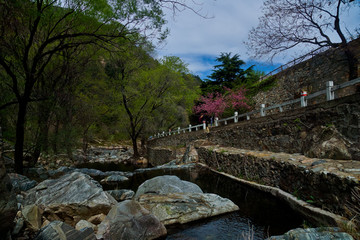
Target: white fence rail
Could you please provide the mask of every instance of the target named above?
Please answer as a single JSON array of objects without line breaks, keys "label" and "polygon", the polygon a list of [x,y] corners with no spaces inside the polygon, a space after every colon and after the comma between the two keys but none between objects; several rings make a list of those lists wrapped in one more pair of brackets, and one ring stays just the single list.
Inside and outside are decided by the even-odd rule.
[{"label": "white fence rail", "polygon": [[[222,119],[215,118],[213,123],[215,127],[219,126],[222,122],[225,126],[230,122],[238,123],[239,118],[245,118],[249,121],[251,116],[260,113],[260,116],[266,116],[266,112],[270,110],[277,109],[282,113],[285,106],[291,106],[291,105],[300,103],[300,107],[307,107],[307,101],[316,97],[326,94],[326,100],[330,101],[335,99],[335,91],[344,88],[360,83],[360,78],[359,78],[346,82],[336,86],[333,85],[333,81],[328,81],[326,84],[326,89],[317,92],[306,96],[301,96],[300,98],[284,102],[280,104],[273,105],[265,108],[265,104],[260,104],[260,109],[249,112],[239,115],[238,116],[238,112],[234,112],[234,116],[228,118]],[[178,127],[178,128],[174,130],[170,130],[167,132],[163,131],[154,135],[156,138],[162,137],[183,133],[201,130],[201,129],[206,130],[206,122],[195,126],[189,125],[188,127],[182,128]]]}]

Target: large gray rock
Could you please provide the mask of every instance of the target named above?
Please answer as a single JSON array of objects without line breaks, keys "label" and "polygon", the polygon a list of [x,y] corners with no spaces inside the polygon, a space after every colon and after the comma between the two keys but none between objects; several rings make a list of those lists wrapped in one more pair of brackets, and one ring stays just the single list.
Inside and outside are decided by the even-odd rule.
[{"label": "large gray rock", "polygon": [[37,184],[38,183],[34,180],[30,180],[28,177],[18,174],[14,173],[10,173],[8,174],[11,180],[12,185],[15,192],[26,191],[36,186]]},{"label": "large gray rock", "polygon": [[40,230],[36,237],[35,236],[35,240],[96,240],[96,237],[93,231],[93,229],[89,228],[84,229],[79,231],[75,229],[71,226],[67,224],[60,221],[54,221],[49,224]]},{"label": "large gray rock", "polygon": [[73,226],[81,219],[87,219],[92,216],[102,213],[107,214],[113,205],[117,203],[113,197],[104,191],[99,183],[93,180],[90,176],[77,172],[72,172],[74,173],[67,174],[56,180],[46,180],[37,185],[36,187],[29,190],[24,200],[24,205],[35,204],[44,210],[44,214],[48,220],[56,220],[60,219]]},{"label": "large gray rock", "polygon": [[333,240],[337,239],[342,240],[354,240],[353,237],[346,233],[342,232],[340,232],[338,228],[310,228],[304,229],[298,228],[289,231],[283,235],[279,236],[273,236],[267,239],[268,240]]},{"label": "large gray rock", "polygon": [[139,186],[137,191],[135,195],[135,199],[139,198],[142,194],[151,193],[161,194],[176,193],[188,192],[189,193],[203,193],[203,192],[200,187],[193,183],[186,181],[181,180],[181,179],[176,176],[164,175],[165,176],[161,176],[155,177],[146,181]]},{"label": "large gray rock", "polygon": [[146,194],[141,195],[138,200],[141,205],[147,209],[153,214],[165,225],[177,223],[181,223],[181,224],[197,220],[214,216],[221,214],[235,211],[240,208],[231,201],[231,200],[223,198],[215,194],[193,193],[171,193],[166,195]]},{"label": "large gray rock", "polygon": [[130,200],[126,200],[115,205],[109,212],[104,221],[100,222],[102,223],[98,225],[97,239],[103,238],[104,240],[111,239],[128,239],[130,240],[135,239],[139,240],[144,239],[154,239],[166,235],[167,233],[166,229],[162,223],[154,216],[150,212],[144,208],[138,203],[134,201]]}]

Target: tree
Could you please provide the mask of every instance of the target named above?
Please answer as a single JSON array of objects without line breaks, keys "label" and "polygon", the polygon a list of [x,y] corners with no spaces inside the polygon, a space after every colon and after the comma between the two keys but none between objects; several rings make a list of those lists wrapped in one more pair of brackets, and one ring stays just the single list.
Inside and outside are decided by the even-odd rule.
[{"label": "tree", "polygon": [[[259,18],[259,25],[249,32],[249,38],[247,44],[248,48],[254,53],[255,57],[260,57],[269,56],[271,60],[275,56],[290,49],[301,47],[307,49],[313,49],[327,47],[333,48],[340,47],[344,50],[348,61],[349,71],[349,79],[357,77],[357,61],[353,54],[348,47],[348,39],[344,33],[344,28],[342,20],[342,14],[352,7],[360,7],[355,1],[341,0],[269,0],[265,0],[263,7],[264,15]],[[348,31],[355,31],[355,28]]]},{"label": "tree", "polygon": [[[157,62],[149,56],[148,52],[141,48],[136,46],[129,46],[126,50],[113,56],[108,61],[105,68],[111,85],[115,86],[113,96],[118,95],[118,104],[122,108],[127,119],[124,123],[132,142],[135,158],[140,155],[138,150],[137,141],[139,137],[150,129],[154,131],[153,125],[157,125],[156,122],[168,122],[173,120],[173,111],[179,109],[174,106],[184,99],[185,108],[189,106],[188,102],[192,103],[197,97],[190,88],[186,88],[182,74],[188,71],[183,63],[177,57],[169,57]],[[185,97],[194,96],[189,102]]]},{"label": "tree", "polygon": [[225,92],[224,95],[218,92],[210,93],[206,96],[201,96],[199,100],[200,104],[194,106],[194,110],[195,114],[199,114],[203,113],[209,116],[216,117],[220,117],[224,113],[226,109],[233,111],[231,112],[238,111],[244,111],[250,109],[250,107],[247,103],[247,99],[245,96],[245,90],[241,89],[234,91],[228,88],[224,88]]},{"label": "tree", "polygon": [[215,65],[213,72],[210,76],[207,76],[212,80],[208,80],[203,83],[202,88],[205,93],[216,91],[222,92],[223,87],[234,88],[244,82],[248,73],[253,69],[251,67],[245,70],[241,67],[246,63],[239,58],[241,57],[237,54],[231,57],[231,53],[221,53],[219,57],[216,58],[216,61],[220,63],[219,65]]},{"label": "tree", "polygon": [[167,32],[161,28],[165,22],[162,7],[188,8],[185,1],[179,0],[172,1],[162,0],[149,1],[145,0],[85,1],[71,0],[67,1],[55,0],[51,1],[37,0],[14,0],[0,2],[0,69],[6,77],[2,79],[4,84],[13,96],[9,101],[1,105],[0,109],[16,104],[17,108],[15,155],[15,172],[23,173],[23,154],[26,119],[28,107],[31,102],[40,101],[34,94],[34,87],[56,55],[67,49],[84,50],[81,46],[94,45],[105,48],[111,46],[113,41],[120,38],[133,41],[139,33],[144,33],[150,36],[164,38]]}]

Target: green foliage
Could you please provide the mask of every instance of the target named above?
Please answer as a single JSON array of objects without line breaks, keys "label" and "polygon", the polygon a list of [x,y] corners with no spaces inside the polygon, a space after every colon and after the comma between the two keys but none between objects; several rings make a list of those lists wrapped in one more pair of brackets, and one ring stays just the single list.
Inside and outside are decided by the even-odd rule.
[{"label": "green foliage", "polygon": [[[271,76],[263,80],[259,80],[261,73],[257,73],[257,81],[256,78],[251,80],[252,81],[247,82],[245,86],[248,91],[247,92],[247,96],[252,97],[259,93],[260,92],[265,92],[270,90],[274,87],[275,87],[277,83],[277,79],[273,76]],[[255,72],[254,75],[256,74]]]},{"label": "green foliage", "polygon": [[[123,138],[128,128],[124,120],[128,115],[124,109],[118,106],[124,106],[123,93],[127,94],[128,105],[134,112],[141,112],[147,118],[141,118],[140,122],[143,126],[136,134],[146,134],[151,125],[158,122],[169,125],[187,121],[187,114],[191,109],[192,102],[197,96],[199,87],[195,78],[189,74],[185,64],[175,57],[170,57],[160,63],[149,56],[153,48],[146,39],[148,33],[161,39],[168,33],[162,28],[165,23],[163,9],[165,4],[187,6],[182,2],[174,1],[167,3],[160,1],[136,0],[117,0],[113,1],[99,0],[42,1],[38,0],[30,1],[15,0],[2,2],[0,6],[0,123],[4,131],[4,138],[17,145],[15,154],[16,170],[22,172],[22,156],[24,148],[30,150],[35,159],[43,151],[47,151],[50,145],[53,152],[61,151],[63,146],[67,153],[71,154],[72,149],[82,140],[84,149],[91,138],[99,137],[113,140]],[[121,52],[121,60],[113,64],[116,68],[103,68]],[[119,69],[126,73],[126,77],[119,78],[117,74]],[[167,113],[175,118],[162,121]],[[171,113],[167,107],[172,108],[178,115]],[[109,82],[109,76],[119,82]]]},{"label": "green foliage", "polygon": [[201,86],[203,95],[214,92],[223,92],[224,87],[228,88],[233,89],[237,88],[245,83],[247,76],[253,71],[252,66],[245,70],[241,67],[246,63],[239,58],[241,57],[237,54],[231,57],[231,53],[221,53],[219,57],[215,60],[221,64],[214,66],[213,73],[209,77],[210,79],[205,80]]},{"label": "green foliage", "polygon": [[315,199],[314,196],[311,195],[309,198],[309,199],[306,200],[306,202],[311,204],[315,203]]},{"label": "green foliage", "polygon": [[177,57],[165,57],[157,61],[151,58],[148,52],[144,49],[137,46],[129,46],[123,51],[113,55],[106,60],[105,71],[108,77],[109,88],[113,91],[114,100],[118,105],[122,123],[122,127],[128,130],[128,133],[133,142],[134,151],[136,154],[136,141],[138,137],[151,135],[160,129],[166,130],[175,126],[180,126],[188,123],[188,114],[191,110],[194,101],[198,96],[199,88],[196,84],[196,80],[190,75],[186,65]]}]

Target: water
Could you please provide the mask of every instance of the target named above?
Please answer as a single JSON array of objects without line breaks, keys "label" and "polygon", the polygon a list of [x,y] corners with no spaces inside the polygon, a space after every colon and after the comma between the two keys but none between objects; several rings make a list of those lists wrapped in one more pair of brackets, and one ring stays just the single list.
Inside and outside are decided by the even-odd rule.
[{"label": "water", "polygon": [[230,199],[239,206],[240,210],[230,214],[226,214],[222,216],[191,224],[184,229],[179,228],[171,231],[166,239],[264,239],[270,236],[276,235],[280,235],[291,229],[296,228],[301,226],[305,219],[299,214],[290,208],[287,203],[276,198],[270,194],[262,192],[256,189],[244,185],[225,176],[214,173],[205,168],[197,168],[197,175],[191,174],[196,178],[191,180],[202,188],[204,192],[215,193],[219,195]]},{"label": "water", "polygon": [[260,226],[253,222],[249,219],[240,215],[242,214],[239,211],[232,213],[193,223],[182,225],[176,225],[168,227],[168,235],[165,239],[212,239],[216,240],[241,239],[262,239],[266,238],[266,234],[263,233],[267,231],[264,226]]},{"label": "water", "polygon": [[[291,209],[287,203],[276,198],[269,193],[265,193],[227,177],[213,172],[206,168],[198,166],[189,170],[159,169],[151,171],[137,172],[128,182],[123,185],[116,185],[118,189],[125,188],[129,188],[136,191],[139,185],[148,179],[162,175],[175,175],[184,180],[193,182],[200,186],[203,191],[209,193],[215,193],[223,197],[230,199],[239,206],[240,210],[232,213],[197,221],[182,225],[178,224],[167,227],[168,231],[168,236],[164,239],[186,239],[190,240],[201,239],[214,239],[218,240],[223,239],[264,239],[270,236],[276,235],[280,235],[294,228],[301,227],[306,219],[298,213]],[[119,169],[111,168],[112,171]]]}]

